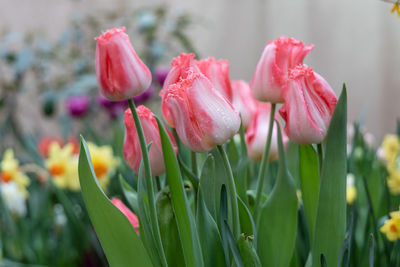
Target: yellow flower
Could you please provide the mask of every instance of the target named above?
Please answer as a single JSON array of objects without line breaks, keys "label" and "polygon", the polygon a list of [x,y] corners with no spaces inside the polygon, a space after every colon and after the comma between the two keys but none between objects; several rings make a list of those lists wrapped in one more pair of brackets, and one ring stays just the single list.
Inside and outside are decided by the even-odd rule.
[{"label": "yellow flower", "polygon": [[391,212],[390,215],[391,218],[385,221],[384,225],[380,228],[380,231],[385,234],[386,234],[387,239],[393,242],[400,238],[400,209],[399,211]]},{"label": "yellow flower", "polygon": [[354,180],[355,179],[353,174],[349,173],[347,176],[346,196],[346,200],[349,205],[352,205],[356,199],[357,195],[357,191],[355,186],[354,183],[355,183]]},{"label": "yellow flower", "polygon": [[396,195],[400,194],[400,170],[396,170],[389,171],[389,175],[387,178],[387,183],[391,194]]},{"label": "yellow flower", "polygon": [[88,146],[90,153],[92,161],[93,168],[100,185],[103,189],[106,188],[109,182],[109,178],[119,164],[120,163],[118,158],[114,157],[112,149],[110,146],[96,146],[95,144],[88,142]]},{"label": "yellow flower", "polygon": [[29,186],[30,182],[29,178],[20,170],[19,165],[19,160],[15,159],[14,154],[12,149],[7,149],[4,153],[2,161],[0,163],[0,170],[1,170],[0,174],[1,182],[4,183],[8,183],[12,181],[16,184],[18,188],[24,196],[26,198],[28,195],[27,187]]},{"label": "yellow flower", "polygon": [[382,143],[383,154],[384,160],[385,158],[388,164],[389,165],[393,164],[395,163],[400,151],[400,141],[397,135],[386,135]]},{"label": "yellow flower", "polygon": [[74,191],[76,191],[80,189],[79,179],[78,174],[78,157],[72,153],[74,148],[72,144],[68,144],[62,147],[56,141],[50,144],[48,157],[45,162],[45,166],[51,175],[56,186]]},{"label": "yellow flower", "polygon": [[396,12],[397,12],[397,15],[400,19],[400,1],[396,1],[398,2],[394,3],[393,8],[392,6],[391,12],[392,14]]}]

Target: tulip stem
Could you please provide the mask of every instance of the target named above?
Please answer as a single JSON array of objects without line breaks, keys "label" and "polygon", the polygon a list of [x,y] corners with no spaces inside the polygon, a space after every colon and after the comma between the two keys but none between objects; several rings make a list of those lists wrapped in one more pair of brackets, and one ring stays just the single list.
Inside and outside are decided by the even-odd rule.
[{"label": "tulip stem", "polygon": [[270,116],[268,133],[267,140],[261,163],[257,181],[256,197],[254,205],[254,220],[256,224],[257,227],[258,223],[258,219],[262,196],[262,191],[265,178],[265,174],[268,169],[269,165],[269,155],[271,143],[272,133],[275,113],[276,105],[275,103],[272,103],[270,112]]},{"label": "tulip stem", "polygon": [[323,151],[322,144],[320,143],[318,144],[317,145],[318,160],[319,164],[319,174],[320,176],[322,172],[323,156]]},{"label": "tulip stem", "polygon": [[196,152],[191,151],[193,152],[191,152],[191,157],[192,171],[194,175],[198,177],[198,172],[197,157]]},{"label": "tulip stem", "polygon": [[240,222],[238,206],[235,183],[231,166],[229,162],[228,157],[225,151],[221,145],[218,145],[217,147],[220,154],[223,160],[223,163],[228,177],[227,182],[228,192],[230,196],[230,200],[231,204],[233,221],[233,233],[236,239],[237,238],[238,238],[240,234]]},{"label": "tulip stem", "polygon": [[137,112],[136,107],[132,99],[128,99],[128,103],[133,117],[139,138],[142,155],[142,159],[144,164],[145,172],[145,178],[148,196],[149,205],[150,213],[150,219],[152,226],[152,228],[157,249],[160,253],[161,263],[162,261],[163,266],[168,266],[167,263],[162,244],[161,237],[156,210],[153,181],[151,173],[151,169],[150,164],[147,147],[144,135],[142,126]]}]

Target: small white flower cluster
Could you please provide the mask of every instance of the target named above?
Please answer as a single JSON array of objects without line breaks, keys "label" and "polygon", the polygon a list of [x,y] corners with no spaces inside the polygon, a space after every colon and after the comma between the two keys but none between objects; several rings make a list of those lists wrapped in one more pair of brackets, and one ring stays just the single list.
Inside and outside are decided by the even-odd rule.
[{"label": "small white flower cluster", "polygon": [[26,205],[26,198],[24,194],[20,191],[17,185],[14,181],[11,181],[7,183],[1,183],[0,188],[2,199],[10,211],[12,213],[17,215],[21,217],[26,215],[27,210]]}]

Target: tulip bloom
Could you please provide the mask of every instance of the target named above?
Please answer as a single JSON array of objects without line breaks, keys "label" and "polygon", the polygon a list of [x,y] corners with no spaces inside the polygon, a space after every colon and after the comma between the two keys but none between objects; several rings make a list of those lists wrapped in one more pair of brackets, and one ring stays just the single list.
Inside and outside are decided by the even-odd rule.
[{"label": "tulip bloom", "polygon": [[114,101],[118,101],[126,99],[130,99],[146,90],[150,86],[152,78],[150,71],[137,55],[129,40],[129,36],[125,32],[125,27],[120,28],[114,28],[107,31],[95,39],[97,40],[96,55],[96,72],[98,84],[103,95],[110,100]]},{"label": "tulip bloom", "polygon": [[120,199],[114,197],[114,198],[111,199],[111,201],[127,218],[131,224],[134,228],[137,234],[139,234],[139,221],[136,215],[127,207],[124,204]]},{"label": "tulip bloom", "polygon": [[[141,105],[137,109],[138,114],[143,128],[146,144],[152,143],[149,152],[149,157],[152,175],[156,176],[163,173],[165,169],[164,161],[160,137],[157,123],[151,111],[146,106]],[[125,137],[123,147],[123,155],[128,165],[137,173],[139,173],[139,169],[142,158],[142,154],[138,135],[131,111],[129,108],[125,112],[124,125],[125,123]],[[167,130],[168,134],[176,152],[177,150],[174,139],[171,133]]]},{"label": "tulip bloom", "polygon": [[304,64],[291,70],[287,84],[284,89],[284,94],[285,102],[279,112],[286,122],[285,131],[292,142],[299,144],[321,143],[325,138],[333,112],[337,102],[337,97],[325,79]]},{"label": "tulip bloom", "polygon": [[239,112],[241,116],[243,126],[246,131],[250,123],[253,119],[255,113],[259,104],[257,100],[253,96],[249,84],[242,80],[231,81],[232,91],[232,104],[237,112]]},{"label": "tulip bloom", "polygon": [[305,46],[303,42],[293,38],[279,37],[278,39],[270,42],[266,45],[256,68],[255,72],[251,81],[250,86],[256,99],[273,103],[280,103],[284,101],[283,94],[283,88],[288,78],[288,71],[293,68],[302,63],[306,55],[313,49],[313,45]]},{"label": "tulip bloom", "polygon": [[172,127],[176,128],[177,133],[182,142],[191,150],[197,152],[204,152],[209,150],[214,146],[223,144],[234,135],[236,134],[240,126],[240,117],[228,100],[217,91],[207,77],[190,67],[185,78],[181,78],[178,82],[169,86],[163,97],[163,106],[169,113]]},{"label": "tulip bloom", "polygon": [[229,62],[226,60],[216,60],[212,57],[198,61],[197,60],[197,65],[202,73],[210,80],[214,88],[230,101],[232,100],[232,91],[229,76]]},{"label": "tulip bloom", "polygon": [[[248,129],[245,134],[245,140],[247,145],[249,157],[252,159],[260,161],[262,158],[266,145],[269,129],[271,106],[269,103],[262,103],[264,104],[259,104],[256,111],[253,119],[250,124]],[[278,136],[277,127],[274,122],[273,126],[269,156],[269,161],[273,161],[278,159]],[[285,133],[282,133],[282,136],[284,145],[287,143],[288,139]],[[277,113],[274,118],[278,120]]]}]

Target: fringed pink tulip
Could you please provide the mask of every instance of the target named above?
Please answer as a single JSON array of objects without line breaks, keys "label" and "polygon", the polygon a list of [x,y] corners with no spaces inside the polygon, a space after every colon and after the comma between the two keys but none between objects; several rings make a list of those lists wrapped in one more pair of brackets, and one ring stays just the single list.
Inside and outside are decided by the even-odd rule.
[{"label": "fringed pink tulip", "polygon": [[209,150],[216,145],[222,145],[235,134],[236,134],[240,126],[240,117],[228,100],[217,91],[207,77],[192,68],[187,71],[186,78],[181,78],[177,83],[170,85],[164,94],[163,99],[164,108],[167,109],[171,117],[172,124],[171,126],[175,128],[180,139],[190,150],[197,152],[204,152]]},{"label": "fringed pink tulip", "polygon": [[114,198],[111,199],[111,202],[125,215],[132,225],[137,233],[138,235],[139,233],[139,221],[136,215],[127,207],[124,204],[120,199],[114,197]]},{"label": "fringed pink tulip", "polygon": [[[145,106],[142,105],[136,108],[141,122],[146,142],[146,144],[152,143],[149,152],[149,157],[151,168],[152,176],[156,176],[162,174],[165,170],[164,160],[159,132],[157,123],[151,111]],[[139,169],[142,158],[142,154],[139,139],[134,121],[132,115],[131,110],[127,109],[125,112],[124,125],[125,123],[125,137],[123,147],[123,155],[128,165],[137,173],[139,173]],[[171,133],[167,130],[174,147],[175,151],[177,151],[174,138]]]},{"label": "fringed pink tulip", "polygon": [[285,131],[290,139],[293,143],[302,144],[321,143],[325,138],[333,112],[337,102],[337,97],[325,79],[316,73],[310,68],[305,65],[301,65],[290,71],[289,79],[284,90],[285,102],[279,112],[286,122]]},{"label": "fringed pink tulip", "polygon": [[241,116],[243,126],[246,131],[250,123],[253,119],[255,113],[259,104],[257,100],[253,96],[250,88],[247,82],[241,80],[231,81],[232,91],[232,104],[237,112],[239,112]]},{"label": "fringed pink tulip", "polygon": [[279,37],[278,39],[270,42],[266,45],[257,66],[251,82],[250,86],[256,99],[273,103],[280,103],[284,101],[283,94],[283,89],[288,77],[288,71],[293,68],[302,63],[306,55],[313,49],[313,45],[305,46],[303,42],[293,38]]},{"label": "fringed pink tulip", "polygon": [[197,61],[197,65],[202,73],[210,80],[214,87],[219,92],[230,101],[232,100],[232,91],[229,76],[229,61],[221,59],[216,61],[212,56],[208,58]]},{"label": "fringed pink tulip", "polygon": [[[181,78],[185,79],[187,75],[187,71],[192,68],[199,72],[200,71],[197,66],[195,62],[195,55],[192,53],[187,54],[183,53],[179,56],[174,58],[171,64],[171,68],[164,82],[163,87],[159,94],[162,99],[164,94],[167,90],[169,86],[178,82]],[[169,111],[163,103],[162,106],[162,110],[163,116],[167,124],[171,126],[173,125],[172,119]]]},{"label": "fringed pink tulip", "polygon": [[96,74],[101,93],[110,100],[114,101],[118,101],[126,99],[130,99],[146,90],[150,86],[152,79],[151,72],[147,67],[140,59],[137,55],[129,40],[129,36],[125,32],[125,27],[120,28],[114,28],[107,31],[95,39],[97,40],[96,55]]},{"label": "fringed pink tulip", "polygon": [[[249,126],[248,130],[246,131],[245,138],[248,150],[249,158],[260,161],[262,158],[266,145],[269,129],[271,106],[269,103],[262,103],[264,104],[259,104],[255,113],[254,117]],[[269,156],[269,161],[273,161],[278,159],[278,135],[276,123],[274,123],[273,126]],[[282,133],[283,143],[286,144],[288,140],[286,134]],[[275,118],[278,121],[278,117],[276,113]]]}]

